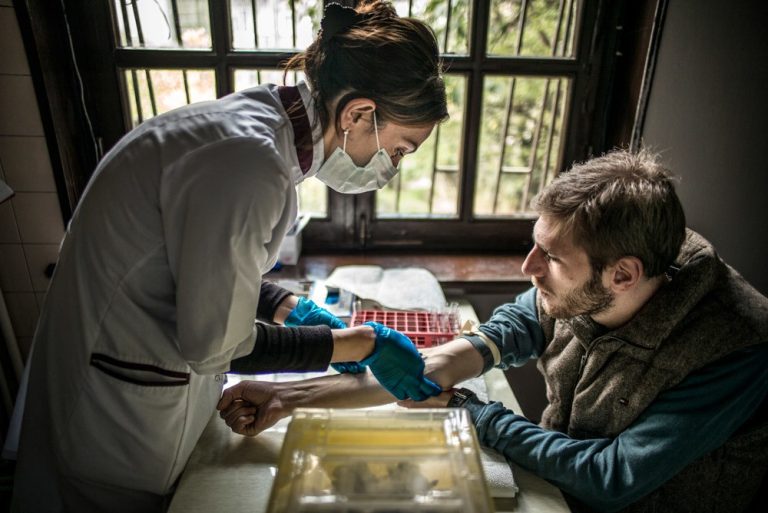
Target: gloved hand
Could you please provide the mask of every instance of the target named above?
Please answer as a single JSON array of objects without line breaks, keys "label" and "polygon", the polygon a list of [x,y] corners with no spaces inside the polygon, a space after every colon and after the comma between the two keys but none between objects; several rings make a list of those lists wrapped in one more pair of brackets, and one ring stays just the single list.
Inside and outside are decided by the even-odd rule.
[{"label": "gloved hand", "polygon": [[358,362],[349,361],[347,362],[342,362],[332,363],[331,366],[333,369],[340,373],[350,373],[355,374],[365,372],[366,367]]},{"label": "gloved hand", "polygon": [[402,333],[375,322],[364,323],[373,327],[376,335],[374,351],[366,358],[360,361],[361,365],[368,366],[381,385],[396,397],[401,400],[409,398],[417,401],[421,401],[441,393],[442,388],[423,375],[425,365],[420,354],[410,339]]},{"label": "gloved hand", "polygon": [[300,297],[297,305],[291,312],[285,320],[284,326],[309,326],[326,325],[333,329],[342,329],[347,327],[345,323],[329,312],[312,301],[304,297]]},{"label": "gloved hand", "polygon": [[[345,323],[329,312],[312,301],[300,296],[297,306],[293,309],[284,322],[284,326],[307,326],[324,325],[328,326],[332,329],[343,329],[347,327]],[[365,366],[360,365],[356,362],[338,362],[330,365],[339,373],[360,373],[365,371]]]}]

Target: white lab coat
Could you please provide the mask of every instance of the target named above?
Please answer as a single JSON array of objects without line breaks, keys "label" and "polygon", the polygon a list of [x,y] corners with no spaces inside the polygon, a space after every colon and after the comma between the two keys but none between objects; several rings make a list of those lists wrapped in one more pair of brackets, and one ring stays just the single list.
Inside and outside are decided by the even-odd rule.
[{"label": "white lab coat", "polygon": [[[15,511],[62,511],[62,499],[74,510],[148,511],[171,492],[214,409],[222,388],[221,373],[228,371],[230,360],[251,353],[255,340],[254,322],[262,276],[275,264],[278,247],[297,214],[296,184],[302,179],[291,125],[274,86],[264,86],[237,93],[216,101],[192,105],[152,119],[127,135],[106,155],[93,176],[67,230],[35,338],[14,490]],[[311,176],[323,160],[321,140],[314,147]],[[312,120],[313,112],[308,88],[303,83],[298,87]]]}]

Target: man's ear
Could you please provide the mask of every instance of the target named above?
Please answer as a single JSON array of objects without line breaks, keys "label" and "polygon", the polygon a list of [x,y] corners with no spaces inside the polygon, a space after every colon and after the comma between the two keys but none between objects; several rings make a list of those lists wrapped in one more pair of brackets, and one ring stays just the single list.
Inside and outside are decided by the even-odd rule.
[{"label": "man's ear", "polygon": [[340,125],[343,130],[347,129],[351,131],[356,127],[361,120],[367,120],[366,129],[372,120],[372,114],[376,108],[376,104],[373,100],[366,98],[356,98],[349,101],[342,110],[340,116]]},{"label": "man's ear", "polygon": [[621,258],[607,268],[609,282],[608,287],[615,292],[623,292],[632,289],[641,279],[644,273],[644,267],[642,262],[639,258],[632,256],[627,256]]}]

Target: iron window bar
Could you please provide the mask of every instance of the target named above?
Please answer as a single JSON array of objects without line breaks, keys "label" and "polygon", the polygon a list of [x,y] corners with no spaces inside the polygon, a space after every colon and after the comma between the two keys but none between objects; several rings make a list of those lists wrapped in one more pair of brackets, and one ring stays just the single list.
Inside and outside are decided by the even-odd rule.
[{"label": "iron window bar", "polygon": [[[514,102],[516,83],[516,77],[512,77],[510,87],[506,110],[505,122],[501,140],[501,149],[498,169],[496,177],[492,213],[496,214],[498,210],[498,202],[501,189],[501,180],[504,173],[504,164],[506,156],[507,142],[509,135],[510,122],[511,116],[514,106]],[[522,47],[526,16],[528,3],[527,0],[522,0],[520,10],[518,21],[518,31],[515,49],[515,54],[520,55]]]},{"label": "iron window bar", "polygon": [[[171,0],[172,15],[174,23],[174,27],[176,35],[176,39],[177,43],[180,48],[184,46],[182,39],[180,19],[177,0]],[[187,69],[182,69],[182,75],[185,93],[186,104],[191,103],[191,99],[188,80]],[[134,0],[135,4],[136,0]]]},{"label": "iron window bar", "polygon": [[[531,187],[537,163],[542,131],[546,125],[548,129],[546,146],[538,189],[539,193],[549,177],[557,115],[559,111],[563,79],[550,77],[546,78],[529,155],[527,167],[517,166],[505,166],[505,162],[511,117],[514,107],[514,99],[516,84],[516,77],[512,76],[501,143],[501,149],[497,174],[495,183],[494,198],[492,213],[497,215],[502,177],[506,174],[525,174],[526,176],[518,211],[526,209],[531,195]],[[558,9],[558,18],[555,34],[551,44],[551,54],[553,58],[557,56],[565,12],[568,12],[562,48],[563,58],[569,49],[570,33],[573,9],[575,0],[568,0],[566,10],[566,0],[561,0]],[[518,24],[518,31],[515,51],[518,56],[521,51],[528,5],[527,0],[522,0]],[[554,101],[551,106],[552,113],[548,127],[544,120],[550,103],[551,81],[557,80],[557,87]]]},{"label": "iron window bar", "polygon": [[[531,190],[532,177],[537,159],[539,142],[546,112],[549,101],[551,78],[547,78],[545,84],[545,88],[540,107],[532,148],[529,159],[529,165],[530,171],[527,176],[520,205],[524,209],[527,207]],[[564,12],[565,2],[561,0],[558,9],[558,19],[556,27],[555,36],[552,43],[551,55],[555,57],[557,53]],[[544,183],[545,178],[548,174],[548,166],[550,161],[550,157],[552,137],[555,129],[556,117],[551,120],[549,128],[547,151],[545,158],[546,163],[543,167],[542,172],[543,176],[540,185]],[[557,111],[557,102],[552,107],[553,111]]]},{"label": "iron window bar", "polygon": [[[140,86],[136,69],[131,69],[131,76],[138,117],[140,122],[144,120],[143,109],[140,92]],[[121,0],[121,11],[123,15],[123,20],[126,33],[126,42],[130,45],[134,45],[134,39],[128,14],[126,0]],[[131,3],[131,8],[137,33],[137,37],[140,45],[144,47],[144,37],[136,0]],[[151,76],[148,69],[144,69],[145,78],[147,82],[147,88],[150,100],[150,105],[154,116],[157,114],[157,108]]]}]

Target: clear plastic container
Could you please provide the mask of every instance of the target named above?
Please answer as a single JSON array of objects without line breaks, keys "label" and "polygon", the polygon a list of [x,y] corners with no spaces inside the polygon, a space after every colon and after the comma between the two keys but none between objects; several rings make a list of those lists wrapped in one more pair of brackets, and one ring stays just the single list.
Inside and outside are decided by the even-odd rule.
[{"label": "clear plastic container", "polygon": [[351,513],[432,512],[481,513],[494,511],[482,470],[476,434],[466,411],[462,409],[378,410],[296,409],[287,431],[280,458],[278,472],[273,486],[268,509],[270,513],[330,512]]}]

